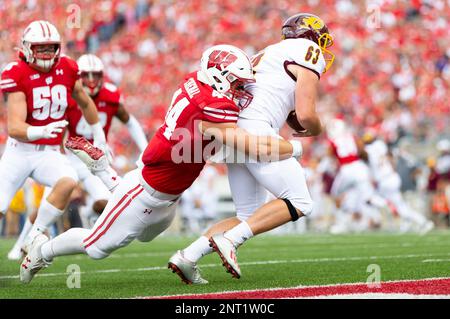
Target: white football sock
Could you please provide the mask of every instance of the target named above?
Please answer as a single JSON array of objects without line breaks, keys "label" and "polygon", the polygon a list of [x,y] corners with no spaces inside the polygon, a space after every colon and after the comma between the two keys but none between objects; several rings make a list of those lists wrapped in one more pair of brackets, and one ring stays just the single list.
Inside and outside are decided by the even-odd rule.
[{"label": "white football sock", "polygon": [[80,206],[79,209],[79,215],[82,223],[82,227],[86,229],[88,229],[92,228],[93,225],[91,221],[95,216],[99,216],[98,215],[93,209],[92,205],[87,205],[89,206]]},{"label": "white football sock", "polygon": [[90,234],[90,230],[82,228],[72,228],[63,233],[51,240],[42,245],[41,250],[42,257],[47,261],[51,261],[54,257],[68,255],[78,254],[82,253],[86,253],[83,243],[83,240]]},{"label": "white football sock", "polygon": [[30,232],[28,236],[27,241],[32,239],[38,235],[45,232],[64,212],[64,211],[58,209],[48,202],[45,197],[41,202],[38,212],[37,217]]},{"label": "white football sock", "polygon": [[113,192],[116,187],[120,182],[121,181],[121,177],[119,177],[116,171],[110,166],[108,166],[105,170],[97,171],[93,172],[96,176],[100,178],[102,182],[103,182],[110,192]]},{"label": "white football sock", "polygon": [[20,234],[19,237],[14,246],[13,249],[20,249],[24,246],[25,240],[30,232],[30,229],[31,231],[33,225],[30,220],[28,216],[26,219],[26,221]]},{"label": "white football sock", "polygon": [[241,245],[247,240],[254,236],[252,231],[247,222],[246,221],[242,221],[242,222],[230,230],[224,233],[224,237],[225,237],[231,241],[235,247],[237,247]]},{"label": "white football sock", "polygon": [[201,237],[194,241],[193,243],[183,250],[183,254],[185,258],[189,260],[189,261],[196,262],[202,258],[204,256],[213,252],[213,250],[210,246],[209,240],[206,236],[201,236]]}]

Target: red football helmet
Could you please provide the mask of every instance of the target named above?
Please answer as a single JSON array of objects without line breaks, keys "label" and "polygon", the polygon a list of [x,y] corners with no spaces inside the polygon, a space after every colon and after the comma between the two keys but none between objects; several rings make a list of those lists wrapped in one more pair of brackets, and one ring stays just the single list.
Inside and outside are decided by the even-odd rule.
[{"label": "red football helmet", "polygon": [[308,39],[318,44],[322,50],[326,63],[325,72],[330,68],[334,61],[335,55],[327,49],[333,45],[333,38],[330,34],[328,28],[321,18],[315,15],[307,13],[300,13],[288,18],[284,23],[282,29],[282,35],[283,39],[288,39],[303,38]]}]

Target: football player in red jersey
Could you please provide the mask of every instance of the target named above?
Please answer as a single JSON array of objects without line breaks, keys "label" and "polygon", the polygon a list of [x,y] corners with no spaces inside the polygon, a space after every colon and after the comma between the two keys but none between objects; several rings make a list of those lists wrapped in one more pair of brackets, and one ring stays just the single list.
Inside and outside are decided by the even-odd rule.
[{"label": "football player in red jersey", "polygon": [[[104,66],[100,58],[92,54],[84,54],[77,61],[81,75],[83,86],[85,90],[93,100],[96,105],[100,120],[106,136],[107,138],[114,116],[127,126],[131,136],[141,152],[144,151],[147,145],[147,140],[144,132],[139,123],[134,116],[128,113],[124,106],[123,96],[118,88],[104,78]],[[68,110],[67,114],[69,133],[69,137],[83,136],[92,142],[92,131],[78,108]]]},{"label": "football player in red jersey", "polygon": [[[103,129],[107,138],[114,117],[127,126],[129,133],[139,149],[140,153],[144,151],[148,143],[144,131],[135,117],[127,112],[124,106],[123,96],[118,88],[104,78],[104,65],[100,58],[92,54],[84,54],[77,61],[81,74],[82,83],[86,92],[93,100],[96,106]],[[68,152],[69,159],[76,170],[88,193],[92,198],[94,202],[93,207],[94,211],[87,212],[88,217],[92,217],[101,213],[106,205],[110,193],[105,191],[105,185],[89,171],[85,164],[80,161],[77,157],[70,152]],[[71,108],[67,113],[69,138],[81,136],[92,142],[92,131],[82,114],[79,108]]]},{"label": "football player in red jersey", "polygon": [[[105,80],[103,75],[104,71],[104,66],[101,60],[96,56],[92,54],[84,54],[77,61],[84,90],[93,100],[97,108],[99,119],[107,139],[114,116],[127,126],[131,136],[142,153],[147,145],[147,140],[145,134],[136,118],[128,113],[124,106],[121,93],[115,85]],[[104,209],[111,193],[101,180],[90,172],[84,163],[83,163],[74,155],[70,152],[66,152],[71,165],[75,170],[79,179],[89,196],[87,201],[87,205],[80,209],[80,216],[83,222],[84,228],[90,228]],[[77,107],[75,100],[68,98],[69,105],[66,112],[66,118],[68,122],[68,129],[69,137],[73,137],[82,136],[91,141],[93,138],[93,133],[89,124],[84,117],[81,109]],[[19,238],[11,250],[8,254],[9,260],[19,260],[22,256],[21,249],[30,227],[24,227]],[[30,221],[36,219],[33,215],[29,217]],[[51,191],[46,188],[46,194]]]},{"label": "football player in red jersey", "polygon": [[331,227],[330,231],[335,234],[345,232],[350,230],[361,231],[367,228],[370,220],[375,224],[380,224],[381,220],[381,216],[378,207],[372,204],[378,202],[370,175],[369,167],[364,163],[363,158],[367,158],[363,143],[355,137],[351,130],[341,118],[334,118],[327,123],[327,136],[330,147],[330,151],[339,163],[339,171],[333,182],[331,193],[335,200],[338,208],[336,216],[336,223]]},{"label": "football player in red jersey", "polygon": [[[253,58],[256,83],[247,84],[246,88],[253,96],[253,100],[239,115],[237,126],[253,134],[277,136],[280,129],[287,121],[299,131],[294,135],[299,137],[316,136],[323,132],[320,116],[316,110],[316,100],[318,95],[320,77],[333,65],[334,55],[329,49],[333,44],[333,39],[325,22],[317,16],[309,13],[299,13],[288,18],[282,26],[282,40],[267,47]],[[313,210],[313,201],[309,193],[304,170],[298,160],[291,158],[279,162],[237,163],[228,163],[228,177],[233,200],[236,208],[236,217],[228,218],[217,223],[190,245],[170,258],[169,263],[174,264],[181,270],[182,280],[194,283],[201,282],[197,262],[204,256],[215,251],[219,254],[226,269],[237,279],[242,275],[237,259],[237,248],[253,237],[289,222],[311,214]],[[267,202],[267,192],[271,193],[277,199]],[[294,110],[296,119],[291,115]]]},{"label": "football player in red jersey", "polygon": [[[92,229],[73,228],[49,241],[45,235],[40,235],[38,244],[33,246],[26,258],[31,262],[28,266],[20,268],[20,280],[26,284],[31,281],[36,272],[45,267],[57,256],[79,253],[84,253],[95,259],[102,259],[118,248],[128,245],[134,239],[145,242],[152,240],[171,224],[180,195],[193,183],[205,165],[207,157],[215,153],[214,149],[222,143],[233,147],[253,157],[258,157],[270,153],[268,159],[284,159],[301,154],[301,144],[288,142],[275,137],[254,138],[243,129],[237,128],[236,123],[240,109],[246,107],[252,96],[242,89],[244,84],[254,81],[252,66],[247,56],[238,48],[227,45],[219,45],[211,48],[204,52],[201,63],[201,70],[187,75],[175,93],[164,123],[149,143],[142,157],[143,166],[127,174],[116,187],[104,211]],[[93,148],[87,141],[75,140],[66,145],[84,159],[93,172],[104,171],[106,160],[102,153]],[[251,147],[252,140],[256,142],[255,147]]]},{"label": "football player in red jersey", "polygon": [[42,202],[33,226],[29,221],[26,227],[31,228],[27,242],[29,243],[39,234],[45,231],[62,213],[77,182],[77,174],[60,151],[63,130],[67,124],[65,113],[69,106],[68,99],[72,96],[80,106],[94,133],[94,143],[104,149],[106,145],[106,140],[93,102],[84,91],[80,80],[77,63],[68,57],[61,55],[61,40],[57,29],[47,21],[33,21],[25,30],[22,37],[22,45],[18,60],[7,65],[2,72],[0,87],[5,96],[8,109],[8,141],[0,163],[0,213],[5,213],[13,196],[22,185],[27,177],[31,177],[39,183],[54,188]]}]

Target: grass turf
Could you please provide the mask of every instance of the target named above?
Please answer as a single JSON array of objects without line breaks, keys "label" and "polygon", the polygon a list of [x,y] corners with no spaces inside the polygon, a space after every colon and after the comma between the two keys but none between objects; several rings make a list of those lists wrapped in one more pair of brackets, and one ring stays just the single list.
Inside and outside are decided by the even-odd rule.
[{"label": "grass turf", "polygon": [[[242,273],[242,279],[232,279],[222,266],[216,254],[207,256],[201,261],[200,266],[203,275],[211,283],[201,286],[184,285],[177,276],[167,269],[167,261],[174,252],[190,243],[194,238],[174,237],[160,237],[149,243],[134,243],[127,247],[119,250],[104,260],[96,261],[82,255],[57,258],[49,268],[43,271],[28,285],[21,284],[18,279],[19,263],[6,260],[6,254],[13,244],[13,240],[0,240],[0,299],[9,298],[114,298],[231,291],[279,287],[292,287],[302,285],[317,285],[359,282],[366,282],[369,275],[367,268],[371,263],[381,266],[381,281],[408,279],[415,279],[450,276],[450,232],[433,232],[425,236],[384,234],[343,235],[261,236],[253,239],[238,250]],[[66,282],[69,276],[66,272],[67,266],[73,264],[79,265],[81,272],[81,289],[68,289]]]}]

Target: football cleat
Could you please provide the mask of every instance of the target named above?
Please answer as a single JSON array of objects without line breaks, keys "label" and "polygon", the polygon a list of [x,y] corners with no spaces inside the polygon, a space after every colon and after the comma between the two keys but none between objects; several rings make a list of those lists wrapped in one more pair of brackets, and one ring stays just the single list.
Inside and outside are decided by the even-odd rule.
[{"label": "football cleat", "polygon": [[241,271],[237,261],[236,253],[237,253],[236,247],[233,244],[233,243],[222,234],[216,234],[210,238],[210,245],[214,251],[218,253],[221,259],[222,259],[223,265],[231,275],[235,278],[239,279],[241,276]]},{"label": "football cleat", "polygon": [[14,248],[10,250],[7,256],[8,260],[13,261],[19,261],[23,259],[25,255],[23,250],[19,248],[15,248],[14,246]]},{"label": "football cleat", "polygon": [[433,222],[431,221],[426,221],[421,227],[419,230],[419,234],[423,236],[424,235],[425,235],[433,229],[434,229],[435,226]]},{"label": "football cleat", "polygon": [[104,152],[100,149],[92,145],[86,138],[82,137],[71,137],[65,142],[65,147],[77,156],[92,172],[96,172],[105,170],[109,166],[108,162],[107,157]]},{"label": "football cleat", "polygon": [[208,281],[202,278],[198,267],[196,263],[188,260],[184,257],[182,251],[177,251],[170,259],[168,264],[168,268],[172,270],[172,272],[177,274],[185,284],[208,284]]},{"label": "football cleat", "polygon": [[20,266],[20,281],[23,283],[28,284],[33,278],[38,271],[49,266],[52,263],[42,258],[41,249],[42,245],[49,240],[47,236],[41,234],[36,236],[33,241],[29,253],[25,257]]}]

